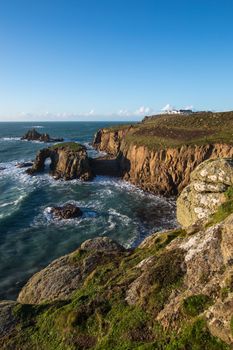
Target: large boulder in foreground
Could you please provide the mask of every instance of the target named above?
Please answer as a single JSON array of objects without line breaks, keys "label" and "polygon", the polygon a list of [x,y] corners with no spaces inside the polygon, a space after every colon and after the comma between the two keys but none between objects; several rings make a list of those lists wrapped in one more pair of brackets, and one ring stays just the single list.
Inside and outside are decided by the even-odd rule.
[{"label": "large boulder in foreground", "polygon": [[125,252],[124,248],[114,241],[107,237],[99,237],[94,239],[85,241],[80,247],[79,249],[54,261],[44,269],[32,276],[32,277],[22,289],[18,297],[18,301],[25,304],[37,304],[47,301],[64,300],[70,298],[74,292],[80,287],[87,276],[92,273],[99,264],[110,262],[117,256],[118,256]]},{"label": "large boulder in foreground", "polygon": [[86,181],[92,179],[93,176],[89,160],[86,149],[84,146],[74,142],[68,142],[55,145],[51,147],[40,150],[37,155],[33,166],[26,171],[28,174],[33,175],[44,170],[45,166],[45,162],[47,158],[51,159],[50,169],[51,171],[51,175],[56,179],[62,179],[66,180],[79,179]]},{"label": "large boulder in foreground", "polygon": [[63,140],[63,138],[51,138],[48,133],[41,134],[33,128],[34,129],[29,130],[22,138],[21,136],[21,140],[33,141],[46,142],[62,142]]},{"label": "large boulder in foreground", "polygon": [[191,182],[181,193],[177,201],[177,221],[184,227],[188,227],[201,220],[203,222],[207,220],[217,209],[222,204],[227,201],[227,192],[233,184],[233,159],[217,159],[215,160],[208,160],[200,164],[191,174]]}]

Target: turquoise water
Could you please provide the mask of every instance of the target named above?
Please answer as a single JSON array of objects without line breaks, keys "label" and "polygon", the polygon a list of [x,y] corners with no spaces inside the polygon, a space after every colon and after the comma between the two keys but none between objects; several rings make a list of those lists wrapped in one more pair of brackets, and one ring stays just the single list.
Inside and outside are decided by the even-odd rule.
[{"label": "turquoise water", "polygon": [[[22,286],[30,276],[56,258],[70,252],[78,247],[84,240],[98,236],[109,236],[127,247],[136,246],[146,235],[159,230],[175,227],[175,208],[174,201],[146,193],[119,179],[106,177],[97,177],[91,182],[85,183],[75,180],[68,182],[55,180],[47,173],[33,177],[25,174],[25,169],[19,169],[15,167],[16,162],[26,161],[34,159],[37,151],[48,145],[35,142],[20,141],[20,137],[32,126],[36,127],[39,132],[47,132],[53,137],[64,137],[65,141],[77,141],[87,145],[90,156],[95,157],[99,155],[90,145],[95,132],[100,128],[115,124],[104,122],[90,122],[30,123],[0,123],[0,168],[6,168],[0,171],[0,299],[14,299]],[[65,221],[59,221],[53,220],[49,213],[49,207],[56,205],[62,205],[68,202],[75,203],[84,211],[84,217]]]}]

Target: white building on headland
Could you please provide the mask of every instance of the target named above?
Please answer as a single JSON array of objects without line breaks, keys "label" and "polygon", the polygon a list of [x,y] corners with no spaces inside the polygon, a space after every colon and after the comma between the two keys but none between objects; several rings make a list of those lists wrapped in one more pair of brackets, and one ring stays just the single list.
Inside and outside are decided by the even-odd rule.
[{"label": "white building on headland", "polygon": [[182,114],[184,115],[191,114],[194,112],[190,109],[178,109],[180,110],[172,109],[174,110],[170,110],[164,113],[171,114]]},{"label": "white building on headland", "polygon": [[172,106],[168,104],[168,105],[165,106],[162,110],[163,113],[168,114],[181,114],[185,115],[194,113],[193,112],[192,109],[188,108],[184,109],[176,109],[172,107]]}]

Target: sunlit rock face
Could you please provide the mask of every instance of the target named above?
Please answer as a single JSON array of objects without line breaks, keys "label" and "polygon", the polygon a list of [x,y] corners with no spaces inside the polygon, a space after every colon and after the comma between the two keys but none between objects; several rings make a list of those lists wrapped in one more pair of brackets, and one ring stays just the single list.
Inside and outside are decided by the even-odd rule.
[{"label": "sunlit rock face", "polygon": [[51,174],[56,180],[61,178],[65,180],[80,179],[86,181],[92,179],[93,176],[86,150],[84,146],[78,144],[72,143],[65,143],[63,144],[59,144],[52,147],[47,148],[40,150],[36,157],[35,161],[32,167],[27,170],[26,172],[31,175],[35,175],[36,173],[44,171],[46,161],[49,157],[51,161],[50,167]]},{"label": "sunlit rock face", "polygon": [[182,226],[187,227],[192,225],[201,220],[206,221],[216,210],[221,204],[227,201],[227,197],[226,195],[227,191],[233,184],[233,161],[230,159],[217,159],[215,160],[208,160],[199,165],[193,172],[191,175],[191,182],[181,193],[177,201],[177,219]]}]

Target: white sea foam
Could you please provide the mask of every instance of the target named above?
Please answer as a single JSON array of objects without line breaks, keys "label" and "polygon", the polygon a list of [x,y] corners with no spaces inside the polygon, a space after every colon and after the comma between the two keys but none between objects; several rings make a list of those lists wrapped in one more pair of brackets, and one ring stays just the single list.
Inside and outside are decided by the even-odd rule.
[{"label": "white sea foam", "polygon": [[16,141],[20,140],[20,137],[2,137],[1,136],[0,141]]}]

